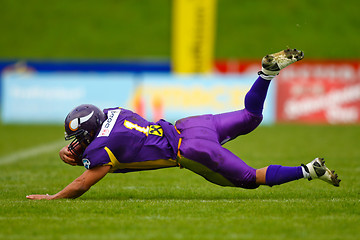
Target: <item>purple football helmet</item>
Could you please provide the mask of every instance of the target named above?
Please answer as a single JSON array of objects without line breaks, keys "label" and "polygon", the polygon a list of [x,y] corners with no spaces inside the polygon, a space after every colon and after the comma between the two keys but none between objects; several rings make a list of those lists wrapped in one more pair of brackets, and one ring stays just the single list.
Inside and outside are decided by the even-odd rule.
[{"label": "purple football helmet", "polygon": [[83,104],[75,108],[69,113],[65,119],[65,140],[72,140],[68,147],[70,152],[79,159],[81,159],[84,150],[91,142],[95,137],[96,132],[97,132],[106,118],[105,114],[100,109],[93,105],[89,104]]}]

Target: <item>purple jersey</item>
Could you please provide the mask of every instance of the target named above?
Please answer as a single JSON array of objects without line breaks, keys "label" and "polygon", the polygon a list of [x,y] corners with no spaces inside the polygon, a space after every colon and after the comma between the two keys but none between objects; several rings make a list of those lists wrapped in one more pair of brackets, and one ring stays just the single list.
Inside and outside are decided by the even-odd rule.
[{"label": "purple jersey", "polygon": [[154,169],[160,168],[177,166],[176,160],[178,148],[179,134],[173,125],[163,120],[161,120],[156,123],[149,122],[130,110],[119,108],[104,109],[104,112],[107,117],[95,138],[86,149],[83,155],[83,164],[88,170],[97,166],[111,165],[110,172],[123,173],[134,171]]}]

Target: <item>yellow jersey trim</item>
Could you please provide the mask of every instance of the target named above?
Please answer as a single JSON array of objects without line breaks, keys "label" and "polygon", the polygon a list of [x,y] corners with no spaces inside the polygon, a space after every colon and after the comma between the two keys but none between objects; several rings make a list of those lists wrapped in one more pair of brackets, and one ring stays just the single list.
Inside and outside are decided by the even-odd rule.
[{"label": "yellow jersey trim", "polygon": [[[180,158],[181,156],[180,152],[180,148],[182,143],[182,138],[180,137],[178,142],[177,157]],[[180,136],[181,132],[175,127],[177,126],[174,126],[176,131],[177,131]]]},{"label": "yellow jersey trim", "polygon": [[107,147],[104,148],[107,153],[109,157],[111,162],[110,163],[104,165],[110,165],[111,167],[110,172],[113,172],[120,169],[132,169],[147,170],[160,168],[177,166],[177,164],[176,160],[168,159],[162,159],[146,161],[138,162],[124,163],[120,163],[109,148]]}]

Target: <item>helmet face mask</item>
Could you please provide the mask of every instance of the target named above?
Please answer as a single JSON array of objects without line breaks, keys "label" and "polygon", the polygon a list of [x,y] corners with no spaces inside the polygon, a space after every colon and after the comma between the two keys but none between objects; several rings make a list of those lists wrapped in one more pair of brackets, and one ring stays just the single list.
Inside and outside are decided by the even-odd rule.
[{"label": "helmet face mask", "polygon": [[80,141],[75,138],[74,138],[72,142],[68,145],[68,149],[76,159],[77,160],[81,160],[82,158],[83,152],[82,147]]},{"label": "helmet face mask", "polygon": [[93,105],[89,104],[84,104],[75,108],[69,113],[65,119],[65,140],[72,140],[68,147],[69,151],[79,160],[81,160],[84,151],[87,146],[91,143],[94,138],[96,133],[100,128],[106,117],[104,113],[100,109]]},{"label": "helmet face mask", "polygon": [[65,134],[65,140],[72,140],[70,144],[68,145],[68,149],[73,155],[73,156],[77,158],[77,160],[81,160],[82,156],[83,153],[85,149],[90,143],[89,139],[87,142],[88,137],[85,136],[88,135],[87,131],[81,129],[76,132],[70,135],[67,135],[66,131]]}]

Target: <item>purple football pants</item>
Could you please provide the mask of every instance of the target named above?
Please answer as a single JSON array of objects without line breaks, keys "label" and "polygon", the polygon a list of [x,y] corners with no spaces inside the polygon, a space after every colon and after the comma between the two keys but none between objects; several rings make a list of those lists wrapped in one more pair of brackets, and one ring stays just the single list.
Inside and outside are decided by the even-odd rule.
[{"label": "purple football pants", "polygon": [[233,186],[251,189],[259,187],[256,183],[256,169],[249,166],[237,156],[222,146],[224,143],[237,137],[251,132],[262,122],[262,111],[267,92],[270,82],[259,77],[255,82],[245,97],[245,109],[221,114],[211,115],[203,115],[186,118],[176,121],[176,128],[180,131],[181,142],[179,164],[201,175],[209,181],[222,186]]}]

